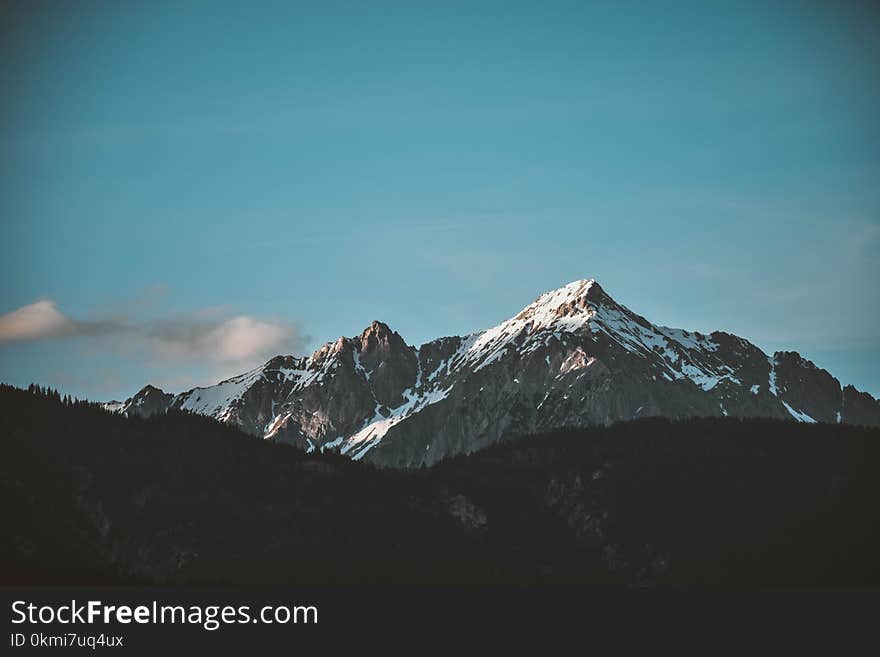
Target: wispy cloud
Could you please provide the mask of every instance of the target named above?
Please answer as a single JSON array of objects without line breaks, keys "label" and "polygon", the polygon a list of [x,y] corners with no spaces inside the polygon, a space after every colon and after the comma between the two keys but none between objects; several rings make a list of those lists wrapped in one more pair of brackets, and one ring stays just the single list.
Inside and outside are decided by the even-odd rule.
[{"label": "wispy cloud", "polygon": [[224,316],[222,308],[154,319],[144,319],[131,314],[96,318],[76,319],[59,310],[56,302],[50,299],[41,299],[0,316],[0,345],[6,343],[55,339],[87,338],[121,341],[124,349],[131,350],[146,349],[151,356],[157,359],[179,362],[190,361],[214,364],[247,364],[302,345],[302,337],[296,327],[288,322],[258,318],[246,315]]}]

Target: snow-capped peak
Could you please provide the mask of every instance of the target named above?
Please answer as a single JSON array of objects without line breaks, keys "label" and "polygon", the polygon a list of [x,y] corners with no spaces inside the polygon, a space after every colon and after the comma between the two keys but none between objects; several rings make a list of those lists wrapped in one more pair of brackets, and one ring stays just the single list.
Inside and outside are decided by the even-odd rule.
[{"label": "snow-capped peak", "polygon": [[[562,287],[543,294],[514,317],[488,330],[468,336],[463,343],[458,357],[454,359],[453,366],[474,365],[476,371],[499,359],[524,334],[529,341],[533,336],[563,332],[575,332],[587,326],[595,314],[597,304],[601,296],[601,288],[592,278],[574,281]],[[520,349],[529,349],[525,344],[520,344]]]},{"label": "snow-capped peak", "polygon": [[530,320],[537,324],[547,326],[560,317],[577,315],[588,311],[590,307],[587,301],[596,296],[592,288],[601,289],[594,279],[580,279],[554,290],[542,294],[531,304],[522,310],[514,319],[519,320]]}]

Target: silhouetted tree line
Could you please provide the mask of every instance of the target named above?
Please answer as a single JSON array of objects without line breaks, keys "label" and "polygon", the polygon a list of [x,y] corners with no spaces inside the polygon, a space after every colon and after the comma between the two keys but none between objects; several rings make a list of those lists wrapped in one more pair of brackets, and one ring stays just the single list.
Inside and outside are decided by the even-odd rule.
[{"label": "silhouetted tree line", "polygon": [[[77,406],[81,407],[90,406],[101,408],[100,404],[86,400],[81,400],[68,394],[62,396],[57,389],[39,385],[32,382],[27,388],[27,392],[33,395],[46,399],[51,400],[69,407],[72,406]],[[7,384],[0,384],[0,391],[8,392],[18,389],[13,386]]]},{"label": "silhouetted tree line", "polygon": [[560,431],[510,441],[418,471],[383,470],[333,454],[307,454],[290,447],[270,444],[208,418],[178,411],[149,418],[127,418],[33,385],[27,391],[4,385],[0,387],[0,497],[7,532],[0,551],[1,583],[50,583],[531,584],[625,586],[880,586],[880,477],[880,431],[839,425],[808,425],[770,420],[702,419],[675,421],[653,418],[606,427]]}]

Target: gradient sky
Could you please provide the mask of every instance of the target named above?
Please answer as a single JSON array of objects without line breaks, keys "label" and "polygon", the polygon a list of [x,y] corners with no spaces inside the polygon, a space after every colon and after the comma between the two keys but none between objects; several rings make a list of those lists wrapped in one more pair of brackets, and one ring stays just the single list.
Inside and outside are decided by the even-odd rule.
[{"label": "gradient sky", "polygon": [[34,381],[93,399],[125,398],[148,381],[174,391],[243,371],[276,350],[307,353],[326,340],[357,334],[373,319],[385,320],[411,343],[487,328],[516,313],[541,292],[580,278],[596,278],[615,299],[657,323],[706,332],[723,328],[768,349],[794,348],[840,378],[880,397],[880,20],[867,2],[722,2],[718,3],[580,2],[310,3],[6,2],[0,12],[0,314],[8,336],[26,322],[46,322],[43,333],[0,343],[0,380],[21,385]]}]

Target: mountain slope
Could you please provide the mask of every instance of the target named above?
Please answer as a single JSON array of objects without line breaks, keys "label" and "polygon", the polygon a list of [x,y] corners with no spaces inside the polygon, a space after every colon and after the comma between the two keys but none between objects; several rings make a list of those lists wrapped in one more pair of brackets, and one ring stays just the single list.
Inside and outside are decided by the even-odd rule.
[{"label": "mountain slope", "polygon": [[148,386],[113,411],[146,416],[169,409],[182,409],[210,416],[267,439],[298,445],[307,451],[337,450],[351,457],[394,467],[418,467],[455,454],[471,452],[510,437],[568,427],[579,427],[651,416],[678,418],[704,416],[759,417],[880,426],[880,402],[848,386],[792,351],[768,355],[743,338],[719,331],[708,335],[658,326],[614,301],[594,280],[580,280],[544,294],[511,319],[483,332],[437,339],[414,349],[382,322],[373,322],[360,336],[327,343],[309,357],[277,356],[261,367],[208,388],[198,388],[173,396]]}]

